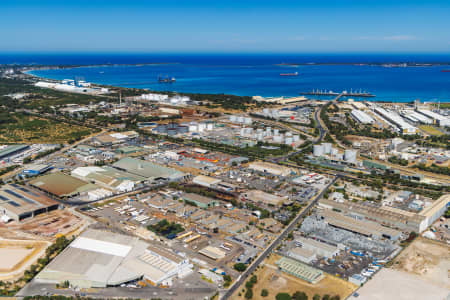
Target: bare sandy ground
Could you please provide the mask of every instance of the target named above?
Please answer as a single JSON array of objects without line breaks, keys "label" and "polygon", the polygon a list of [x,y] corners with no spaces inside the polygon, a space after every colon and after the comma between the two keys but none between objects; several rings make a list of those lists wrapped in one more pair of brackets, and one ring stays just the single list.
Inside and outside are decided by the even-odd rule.
[{"label": "bare sandy ground", "polygon": [[12,269],[23,260],[30,254],[33,252],[33,248],[25,248],[10,247],[6,248],[0,248],[0,270],[10,270]]},{"label": "bare sandy ground", "polygon": [[450,294],[450,290],[444,287],[438,286],[423,280],[422,278],[416,275],[407,273],[402,271],[385,268],[378,273],[362,287],[357,292],[359,293],[359,297],[350,296],[348,300],[410,300],[447,300],[447,298]]}]

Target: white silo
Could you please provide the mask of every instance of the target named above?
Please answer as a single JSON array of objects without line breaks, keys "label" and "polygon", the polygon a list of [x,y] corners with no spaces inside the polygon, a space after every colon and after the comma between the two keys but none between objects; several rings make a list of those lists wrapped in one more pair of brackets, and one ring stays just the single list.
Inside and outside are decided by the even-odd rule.
[{"label": "white silo", "polygon": [[355,163],[356,161],[357,155],[357,151],[355,150],[345,150],[344,153],[344,160],[348,162]]},{"label": "white silo", "polygon": [[331,143],[324,143],[322,144],[324,147],[324,152],[325,154],[329,154],[331,153],[331,149],[332,145]]},{"label": "white silo", "polygon": [[332,156],[336,156],[338,153],[338,149],[337,148],[333,148],[332,146],[331,151],[332,152],[330,152]]},{"label": "white silo", "polygon": [[324,148],[323,145],[314,145],[313,148],[313,155],[316,156],[323,156],[324,152]]},{"label": "white silo", "polygon": [[279,135],[275,135],[273,138],[273,142],[276,143],[282,143],[283,137]]}]

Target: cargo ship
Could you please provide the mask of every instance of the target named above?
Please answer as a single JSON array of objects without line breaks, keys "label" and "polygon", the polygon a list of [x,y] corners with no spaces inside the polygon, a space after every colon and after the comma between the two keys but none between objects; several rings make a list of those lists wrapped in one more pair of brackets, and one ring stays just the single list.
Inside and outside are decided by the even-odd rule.
[{"label": "cargo ship", "polygon": [[280,73],[280,76],[298,76],[298,72],[294,72],[296,73]]},{"label": "cargo ship", "polygon": [[159,76],[158,78],[158,82],[161,83],[172,83],[176,81],[175,77],[170,77],[170,79],[167,75],[166,77]]},{"label": "cargo ship", "polygon": [[450,72],[450,69],[443,69],[445,70],[441,70],[441,72]]}]

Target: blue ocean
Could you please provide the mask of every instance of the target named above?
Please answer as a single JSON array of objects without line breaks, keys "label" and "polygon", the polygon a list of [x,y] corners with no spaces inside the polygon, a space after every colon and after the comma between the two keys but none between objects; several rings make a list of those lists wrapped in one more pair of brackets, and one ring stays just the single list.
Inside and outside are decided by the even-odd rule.
[{"label": "blue ocean", "polygon": [[[55,79],[64,79],[83,78],[89,82],[107,85],[163,91],[216,94],[222,93],[246,96],[296,96],[301,93],[319,89],[337,92],[346,91],[365,91],[377,95],[372,101],[408,102],[416,100],[450,102],[450,72],[441,72],[450,69],[450,55],[383,55],[377,54],[353,55],[333,55],[253,54],[98,54],[28,54],[14,55],[2,54],[0,58],[0,63],[18,63],[54,65],[80,65],[119,64],[115,66],[82,67],[63,69],[34,70],[29,73],[41,77]],[[378,65],[403,62],[436,64],[427,66],[391,67]],[[173,77],[177,80],[173,83],[158,83],[158,77]],[[298,76],[280,76],[280,74],[298,72]]]}]

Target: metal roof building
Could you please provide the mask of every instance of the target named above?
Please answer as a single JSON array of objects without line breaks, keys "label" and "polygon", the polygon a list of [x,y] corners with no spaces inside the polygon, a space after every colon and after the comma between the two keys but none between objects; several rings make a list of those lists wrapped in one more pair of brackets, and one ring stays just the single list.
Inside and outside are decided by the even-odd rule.
[{"label": "metal roof building", "polygon": [[151,162],[133,158],[127,157],[118,161],[112,165],[115,168],[139,176],[143,177],[149,180],[161,179],[165,179],[171,181],[176,181],[180,180],[184,178],[186,174],[177,170],[159,165],[155,164]]},{"label": "metal roof building", "polygon": [[26,218],[34,216],[43,213],[58,209],[59,203],[42,194],[32,190],[27,187],[14,184],[9,184],[1,187],[0,190],[0,213],[7,216],[16,221],[20,221]]},{"label": "metal roof building", "polygon": [[74,177],[60,172],[56,172],[38,177],[28,182],[33,186],[41,190],[58,197],[71,197],[87,191],[100,188],[93,184],[84,181]]},{"label": "metal roof building", "polygon": [[173,277],[181,277],[192,271],[189,261],[165,249],[150,245],[135,237],[99,230],[89,229],[74,241],[59,255],[36,276],[36,282],[57,283],[68,280],[71,285],[83,288],[115,286],[137,279],[146,279],[157,285],[170,285]]},{"label": "metal roof building", "polygon": [[366,124],[370,124],[374,123],[374,119],[371,116],[361,110],[355,109],[351,111],[351,115],[361,123]]},{"label": "metal roof building", "polygon": [[30,147],[29,145],[5,145],[7,146],[2,146],[0,149],[0,159],[4,159],[5,158],[21,152],[24,151]]},{"label": "metal roof building", "polygon": [[323,272],[293,259],[283,257],[276,262],[276,263],[281,270],[291,275],[295,276],[308,282],[313,284],[317,283],[324,278]]}]

